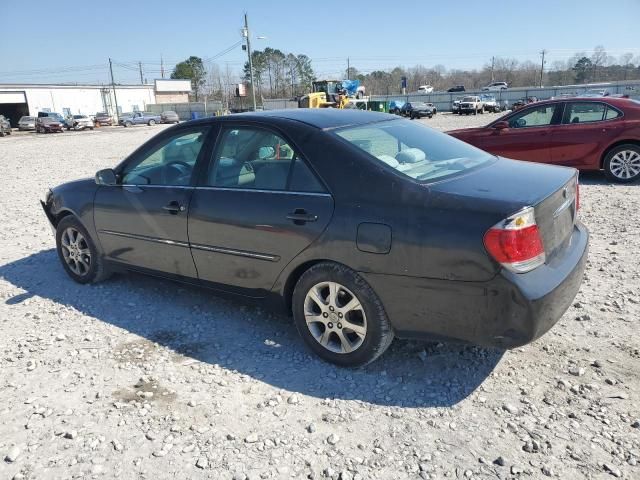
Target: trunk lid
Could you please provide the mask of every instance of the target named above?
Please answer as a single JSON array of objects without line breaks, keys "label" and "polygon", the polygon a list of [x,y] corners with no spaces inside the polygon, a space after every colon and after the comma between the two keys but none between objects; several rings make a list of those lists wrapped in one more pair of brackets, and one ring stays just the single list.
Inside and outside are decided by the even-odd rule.
[{"label": "trunk lid", "polygon": [[[429,188],[433,191],[467,197],[470,201],[470,206],[495,219],[495,223],[529,206],[534,208],[536,221],[543,241],[547,262],[569,241],[577,217],[576,200],[578,172],[574,169],[500,158],[489,166],[479,168],[459,177],[430,185]],[[493,224],[489,224],[486,229],[492,228]]]}]

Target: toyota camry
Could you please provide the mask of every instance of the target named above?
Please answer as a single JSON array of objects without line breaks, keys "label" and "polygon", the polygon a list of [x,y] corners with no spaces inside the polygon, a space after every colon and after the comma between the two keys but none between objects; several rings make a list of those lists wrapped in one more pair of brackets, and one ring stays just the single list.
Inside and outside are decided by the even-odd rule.
[{"label": "toyota camry", "polygon": [[395,337],[453,340],[503,348],[517,347],[540,337],[555,324],[571,303],[580,287],[588,251],[588,232],[577,218],[579,199],[577,170],[499,158],[423,125],[387,114],[348,110],[301,109],[235,115],[185,122],[160,132],[112,169],[99,170],[93,178],[70,182],[49,190],[41,204],[55,232],[57,251],[63,268],[75,282],[92,283],[105,279],[111,272],[133,270],[205,287],[224,294],[278,305],[290,313],[305,344],[323,359],[344,366],[364,365],[382,354]]}]

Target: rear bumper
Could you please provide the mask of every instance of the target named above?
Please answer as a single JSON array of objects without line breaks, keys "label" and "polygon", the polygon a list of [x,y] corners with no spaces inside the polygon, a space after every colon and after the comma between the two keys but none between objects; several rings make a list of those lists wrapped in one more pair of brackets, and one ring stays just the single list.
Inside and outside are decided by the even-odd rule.
[{"label": "rear bumper", "polygon": [[587,260],[589,235],[587,229],[579,222],[575,227],[570,243],[548,263],[526,274],[515,274],[504,270],[488,282],[466,282],[361,273],[379,295],[397,335],[402,338],[447,339],[466,342],[488,347],[513,348],[529,343],[546,333],[562,316],[571,304],[580,287]]}]

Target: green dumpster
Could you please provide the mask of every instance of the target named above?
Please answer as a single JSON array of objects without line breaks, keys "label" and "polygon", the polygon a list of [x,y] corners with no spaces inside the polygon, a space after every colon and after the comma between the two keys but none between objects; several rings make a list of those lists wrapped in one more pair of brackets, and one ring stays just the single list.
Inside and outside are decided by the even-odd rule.
[{"label": "green dumpster", "polygon": [[368,101],[369,105],[369,110],[374,111],[388,113],[389,109],[389,106],[387,101],[376,100]]}]

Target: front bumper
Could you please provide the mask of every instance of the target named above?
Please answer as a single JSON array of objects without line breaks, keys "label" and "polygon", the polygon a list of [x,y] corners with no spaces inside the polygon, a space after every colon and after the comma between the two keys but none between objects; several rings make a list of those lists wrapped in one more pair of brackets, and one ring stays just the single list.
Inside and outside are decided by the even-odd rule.
[{"label": "front bumper", "polygon": [[587,261],[589,233],[582,224],[578,223],[567,246],[545,265],[525,274],[516,274],[503,270],[488,282],[468,282],[361,273],[380,297],[397,336],[402,338],[443,339],[461,341],[489,347],[514,348],[535,340],[552,328],[570,306],[580,287]]}]

